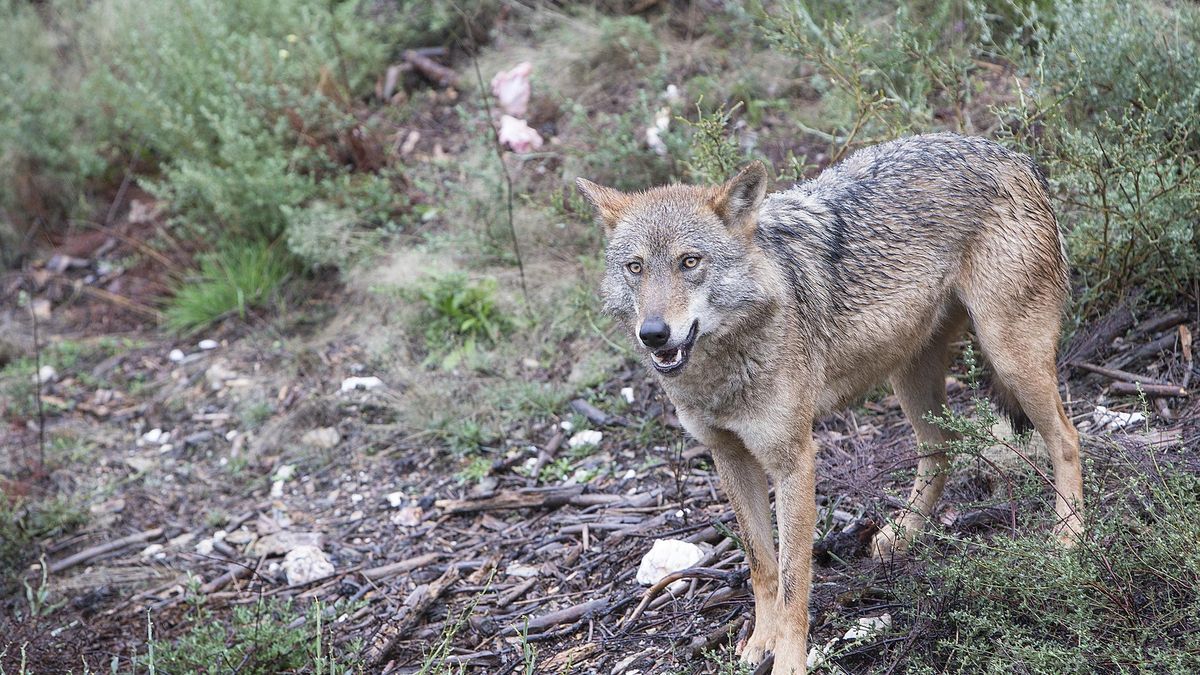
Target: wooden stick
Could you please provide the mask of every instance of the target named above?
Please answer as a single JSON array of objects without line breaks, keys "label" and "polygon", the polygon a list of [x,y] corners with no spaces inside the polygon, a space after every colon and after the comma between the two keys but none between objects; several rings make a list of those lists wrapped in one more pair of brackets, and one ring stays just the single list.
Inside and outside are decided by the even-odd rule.
[{"label": "wooden stick", "polygon": [[1110,378],[1110,379],[1127,382],[1138,382],[1146,384],[1162,384],[1161,381],[1148,377],[1120,370],[1095,365],[1088,363],[1072,363],[1075,367]]},{"label": "wooden stick", "polygon": [[1185,322],[1188,317],[1187,313],[1181,310],[1175,310],[1147,321],[1136,328],[1133,332],[1134,337],[1172,328]]},{"label": "wooden stick", "polygon": [[50,563],[49,573],[58,573],[77,565],[91,560],[107,553],[121,549],[134,544],[145,542],[152,539],[157,539],[163,535],[164,530],[160,527],[147,530],[91,547],[61,560]]},{"label": "wooden stick", "polygon": [[1116,382],[1110,385],[1110,389],[1113,393],[1138,395],[1139,390],[1149,397],[1172,397],[1185,398],[1189,396],[1187,390],[1177,385],[1169,384],[1156,384]]},{"label": "wooden stick", "polygon": [[1161,351],[1172,347],[1178,337],[1173,333],[1164,336],[1119,355],[1105,363],[1105,367],[1113,369],[1121,369],[1146,357],[1155,355]]},{"label": "wooden stick", "polygon": [[515,634],[524,629],[527,634],[532,634],[563,623],[573,622],[585,617],[601,613],[610,606],[607,598],[589,601],[549,613],[529,620],[527,624],[514,625],[507,628],[505,632],[509,634]]},{"label": "wooden stick", "polygon": [[380,665],[388,656],[399,640],[412,626],[438,599],[447,589],[459,580],[461,574],[456,566],[450,566],[437,580],[417,587],[406,599],[400,610],[379,629],[365,653],[365,660],[372,665]]},{"label": "wooden stick", "polygon": [[430,565],[441,558],[442,554],[433,552],[366,570],[361,573],[369,580],[376,581],[398,574],[404,573]]},{"label": "wooden stick", "polygon": [[414,50],[406,50],[403,54],[404,60],[411,64],[415,70],[427,79],[443,87],[456,87],[458,83],[458,74],[452,69],[437,63],[428,57]]},{"label": "wooden stick", "polygon": [[575,498],[580,496],[583,490],[582,484],[563,488],[521,490],[517,491],[505,491],[487,498],[459,500],[448,499],[435,501],[435,507],[446,513],[467,513],[497,510],[507,510],[529,508],[551,508],[568,504]]},{"label": "wooden stick", "polygon": [[617,630],[627,627],[637,620],[656,595],[678,580],[687,578],[712,579],[728,581],[732,573],[718,569],[699,567],[692,567],[665,576],[646,590],[640,603],[626,620],[621,623]]}]

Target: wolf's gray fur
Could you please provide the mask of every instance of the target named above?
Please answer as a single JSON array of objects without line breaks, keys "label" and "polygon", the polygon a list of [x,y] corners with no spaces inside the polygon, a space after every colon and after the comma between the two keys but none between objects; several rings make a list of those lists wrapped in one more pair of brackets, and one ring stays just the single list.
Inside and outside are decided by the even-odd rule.
[{"label": "wolf's gray fur", "polygon": [[[777,673],[803,672],[811,537],[814,520],[812,420],[856,398],[889,376],[919,441],[939,447],[953,437],[922,418],[944,405],[948,345],[970,320],[996,372],[996,382],[1008,411],[1028,417],[1046,440],[1055,466],[1059,533],[1066,542],[1081,531],[1078,438],[1058,399],[1054,360],[1061,311],[1068,294],[1068,272],[1060,234],[1049,204],[1044,177],[1033,161],[989,141],[949,134],[910,137],[863,150],[812,180],[766,198],[766,169],[755,163],[716,189],[675,185],[627,195],[580,180],[580,186],[608,228],[607,269],[602,290],[606,307],[644,347],[686,429],[710,448],[747,540],[758,622],[742,656],[752,662],[774,649]],[[929,515],[945,481],[946,457],[936,450],[922,457],[908,512],[878,535],[875,550],[879,556],[902,550]],[[781,555],[775,560],[766,492],[767,478],[776,483]],[[669,326],[669,337],[646,331],[649,324]]]}]

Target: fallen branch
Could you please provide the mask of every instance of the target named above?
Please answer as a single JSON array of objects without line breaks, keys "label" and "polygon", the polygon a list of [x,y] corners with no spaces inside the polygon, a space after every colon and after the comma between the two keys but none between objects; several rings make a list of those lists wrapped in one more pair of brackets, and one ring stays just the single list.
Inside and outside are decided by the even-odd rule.
[{"label": "fallen branch", "polygon": [[1174,310],[1149,320],[1137,327],[1133,332],[1134,337],[1173,328],[1178,325],[1184,323],[1188,317],[1187,313],[1181,310]]},{"label": "fallen branch", "polygon": [[50,563],[49,573],[58,573],[75,566],[89,561],[110,552],[118,550],[134,544],[141,543],[161,537],[165,531],[161,527],[147,530],[91,547],[61,560]]},{"label": "fallen branch", "polygon": [[1105,363],[1105,367],[1118,370],[1147,357],[1155,355],[1164,350],[1173,347],[1178,336],[1172,333],[1125,352]]},{"label": "fallen branch", "polygon": [[507,510],[529,508],[552,508],[565,505],[582,494],[583,486],[577,485],[564,488],[555,488],[547,490],[536,489],[502,492],[493,496],[476,499],[457,500],[452,499],[436,500],[435,507],[443,512],[452,514],[499,510]]},{"label": "fallen branch", "polygon": [[415,557],[365,570],[361,573],[369,580],[376,581],[398,574],[404,573],[430,565],[441,558],[442,554],[434,552],[421,555]]},{"label": "fallen branch", "polygon": [[386,659],[401,637],[407,633],[415,623],[440,597],[447,589],[459,580],[461,574],[456,566],[450,566],[437,580],[417,587],[407,598],[395,616],[385,622],[377,632],[364,656],[368,663],[378,666]]},{"label": "fallen branch", "polygon": [[641,601],[628,618],[618,626],[618,630],[625,628],[637,620],[656,596],[673,583],[682,579],[713,579],[728,582],[735,573],[718,569],[701,567],[692,567],[665,576],[646,590]]},{"label": "fallen branch", "polygon": [[1115,393],[1136,395],[1142,393],[1149,397],[1165,398],[1170,397],[1185,398],[1189,396],[1187,390],[1177,385],[1169,384],[1162,384],[1119,382],[1115,382],[1110,385],[1110,390]]},{"label": "fallen branch", "polygon": [[443,87],[456,87],[458,83],[458,76],[455,71],[434,61],[427,56],[414,50],[406,50],[403,54],[404,61],[412,65],[414,70],[430,81]]},{"label": "fallen branch", "polygon": [[1104,376],[1110,379],[1127,382],[1138,382],[1148,384],[1161,384],[1161,382],[1152,378],[1120,370],[1109,368],[1088,363],[1077,363],[1071,364],[1080,369]]},{"label": "fallen branch", "polygon": [[516,634],[523,630],[530,635],[563,623],[574,622],[586,617],[601,613],[609,607],[609,600],[605,598],[585,602],[537,617],[531,619],[526,623],[510,626],[504,631],[509,634]]}]

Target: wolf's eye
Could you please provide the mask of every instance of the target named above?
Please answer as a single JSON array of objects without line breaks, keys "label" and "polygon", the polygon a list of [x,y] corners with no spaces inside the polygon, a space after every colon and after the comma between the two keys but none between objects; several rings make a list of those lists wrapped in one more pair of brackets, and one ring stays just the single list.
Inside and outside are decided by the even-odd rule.
[{"label": "wolf's eye", "polygon": [[641,274],[642,270],[642,264],[638,262],[631,262],[626,265],[626,267],[631,274],[637,275]]},{"label": "wolf's eye", "polygon": [[690,255],[683,258],[682,263],[683,268],[688,269],[693,269],[697,267],[700,261],[700,256]]}]

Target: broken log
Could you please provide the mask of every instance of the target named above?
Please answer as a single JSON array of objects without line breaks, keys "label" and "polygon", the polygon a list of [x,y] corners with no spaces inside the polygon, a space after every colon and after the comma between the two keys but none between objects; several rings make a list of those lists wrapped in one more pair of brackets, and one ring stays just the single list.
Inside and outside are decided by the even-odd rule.
[{"label": "broken log", "polygon": [[421,555],[415,557],[365,570],[361,573],[369,580],[376,581],[398,574],[409,572],[429,565],[439,560],[443,555],[435,552]]},{"label": "broken log", "polygon": [[50,563],[49,573],[58,573],[77,565],[94,559],[107,553],[118,550],[134,544],[141,543],[161,537],[164,531],[161,527],[134,534],[91,547],[61,560]]},{"label": "broken log", "polygon": [[1184,398],[1188,397],[1187,390],[1177,385],[1171,384],[1158,384],[1134,382],[1114,382],[1109,387],[1112,392],[1120,394],[1128,394],[1137,395],[1140,391],[1148,397],[1167,398],[1171,397]]},{"label": "broken log", "polygon": [[461,574],[456,566],[450,566],[437,580],[417,587],[406,598],[403,607],[377,631],[364,655],[366,663],[378,666],[386,659],[397,643],[415,624],[418,619],[444,594],[447,589],[459,580]]},{"label": "broken log", "polygon": [[458,85],[458,75],[454,70],[438,63],[418,52],[410,49],[403,53],[404,60],[413,66],[414,70],[430,81],[444,87],[452,87]]}]

